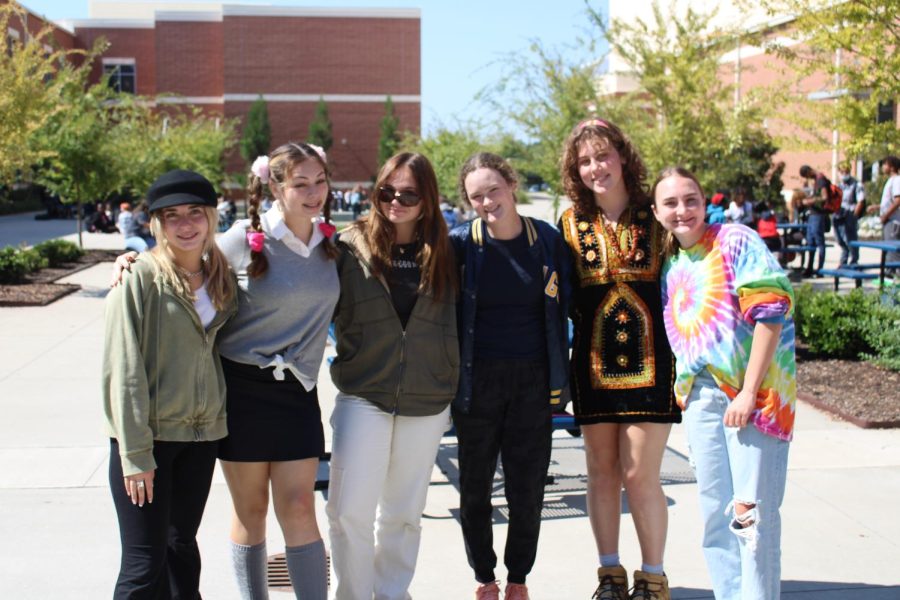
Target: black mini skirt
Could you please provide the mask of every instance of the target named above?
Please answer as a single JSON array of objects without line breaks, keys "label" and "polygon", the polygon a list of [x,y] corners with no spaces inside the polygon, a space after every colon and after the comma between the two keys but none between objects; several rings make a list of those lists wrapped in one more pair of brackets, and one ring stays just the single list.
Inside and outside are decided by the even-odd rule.
[{"label": "black mini skirt", "polygon": [[228,436],[220,441],[218,456],[222,460],[240,462],[264,462],[297,460],[320,457],[324,451],[324,434],[316,387],[308,392],[290,371],[284,370],[284,381],[274,379],[274,368],[264,368],[228,360],[223,357],[222,362],[226,385],[226,401]]}]

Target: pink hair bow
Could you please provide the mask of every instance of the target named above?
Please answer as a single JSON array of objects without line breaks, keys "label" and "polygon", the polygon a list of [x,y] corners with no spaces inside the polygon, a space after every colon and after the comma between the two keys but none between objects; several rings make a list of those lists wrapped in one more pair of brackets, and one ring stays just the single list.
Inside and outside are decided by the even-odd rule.
[{"label": "pink hair bow", "polygon": [[246,235],[250,248],[254,252],[262,252],[264,245],[264,240],[265,238],[264,233],[251,231],[248,231]]},{"label": "pink hair bow", "polygon": [[268,183],[269,177],[269,160],[268,156],[263,155],[256,158],[251,167],[251,172],[259,178],[263,184]]},{"label": "pink hair bow", "polygon": [[323,221],[323,222],[318,223],[318,228],[326,238],[330,238],[334,235],[336,231],[336,227],[329,223]]},{"label": "pink hair bow", "polygon": [[326,154],[323,148],[315,144],[307,143],[307,145],[311,148],[318,154],[321,159],[323,163],[327,163],[327,159]]}]

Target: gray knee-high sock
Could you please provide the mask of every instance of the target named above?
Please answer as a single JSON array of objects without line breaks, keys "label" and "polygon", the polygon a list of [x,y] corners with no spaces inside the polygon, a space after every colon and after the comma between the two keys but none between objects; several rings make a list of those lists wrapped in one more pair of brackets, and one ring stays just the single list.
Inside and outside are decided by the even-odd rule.
[{"label": "gray knee-high sock", "polygon": [[286,547],[286,562],[290,578],[298,600],[327,600],[327,566],[324,542],[321,540],[308,544],[294,547]]},{"label": "gray knee-high sock", "polygon": [[241,600],[268,600],[266,541],[253,546],[243,545],[232,542],[232,561]]}]

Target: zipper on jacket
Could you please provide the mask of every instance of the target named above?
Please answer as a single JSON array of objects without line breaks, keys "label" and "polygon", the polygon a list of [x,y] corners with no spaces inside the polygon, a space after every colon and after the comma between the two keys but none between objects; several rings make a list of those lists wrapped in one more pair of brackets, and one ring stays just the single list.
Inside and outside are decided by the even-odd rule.
[{"label": "zipper on jacket", "polygon": [[[209,336],[208,332],[204,330],[203,335],[203,351],[200,357],[200,364],[197,372],[198,378],[198,395],[199,401],[195,419],[198,419],[206,413],[208,406],[205,374],[208,370],[203,368],[203,364],[208,362],[212,354],[209,347]],[[195,434],[197,441],[201,441],[201,432],[199,426],[195,420]]]},{"label": "zipper on jacket", "polygon": [[399,411],[399,400],[403,378],[403,375],[405,363],[405,351],[406,333],[405,329],[401,329],[401,349],[398,381],[395,402],[392,413],[393,415],[397,415]]}]

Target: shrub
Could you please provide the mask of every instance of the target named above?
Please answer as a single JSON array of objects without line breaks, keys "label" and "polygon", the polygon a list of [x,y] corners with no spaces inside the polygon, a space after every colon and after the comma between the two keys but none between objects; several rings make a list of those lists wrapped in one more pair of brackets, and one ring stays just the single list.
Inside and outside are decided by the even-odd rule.
[{"label": "shrub", "polygon": [[22,249],[9,246],[0,249],[0,283],[21,283],[26,275],[35,271],[48,265],[47,260],[33,249]]},{"label": "shrub", "polygon": [[871,354],[876,350],[870,342],[872,325],[873,313],[878,304],[876,296],[864,293],[861,289],[856,289],[848,294],[840,294],[833,292],[805,292],[802,287],[797,299],[798,315],[797,331],[812,351],[837,358],[857,359],[864,354]]},{"label": "shrub", "polygon": [[860,357],[884,368],[900,371],[900,292],[896,292],[891,296],[884,296],[884,302],[875,304],[868,322],[867,341],[873,348],[873,353],[865,353]]},{"label": "shrub", "polygon": [[75,262],[79,258],[85,254],[75,243],[64,240],[48,240],[34,246],[34,250],[46,259],[51,267],[55,267],[65,263]]}]

